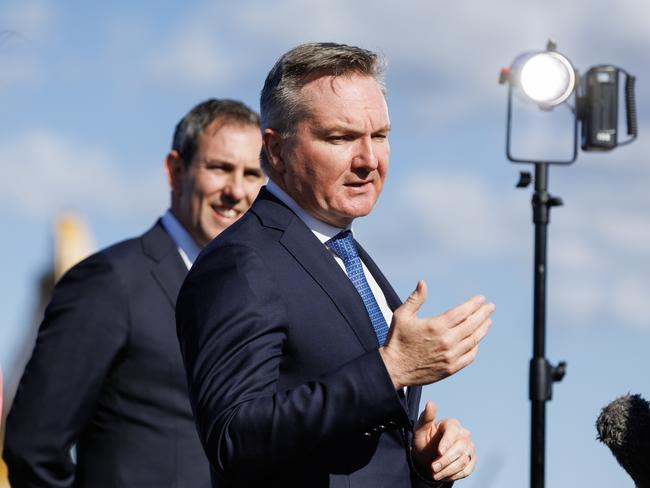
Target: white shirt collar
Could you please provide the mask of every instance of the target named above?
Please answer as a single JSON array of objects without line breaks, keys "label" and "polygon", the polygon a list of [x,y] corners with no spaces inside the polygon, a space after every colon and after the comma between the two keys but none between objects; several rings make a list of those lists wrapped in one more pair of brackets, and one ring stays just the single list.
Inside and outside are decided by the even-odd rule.
[{"label": "white shirt collar", "polygon": [[[266,189],[291,209],[305,224],[320,241],[325,245],[327,241],[345,229],[335,227],[319,220],[308,213],[298,205],[292,197],[291,197],[269,178]],[[392,317],[392,312],[388,304],[385,296],[381,288],[364,263],[362,261],[362,269],[374,296],[387,323],[391,325]],[[348,274],[343,260],[328,248],[329,251],[344,273]]]},{"label": "white shirt collar", "polygon": [[167,210],[167,212],[161,217],[162,225],[169,234],[176,245],[179,253],[185,264],[189,270],[195,260],[202,249],[194,240],[183,226],[178,221],[171,211],[172,210]]},{"label": "white shirt collar", "polygon": [[322,243],[325,243],[342,231],[346,230],[346,228],[338,228],[322,221],[314,217],[299,206],[291,196],[290,196],[273,181],[269,179],[266,186],[266,189],[291,209],[305,224]]}]

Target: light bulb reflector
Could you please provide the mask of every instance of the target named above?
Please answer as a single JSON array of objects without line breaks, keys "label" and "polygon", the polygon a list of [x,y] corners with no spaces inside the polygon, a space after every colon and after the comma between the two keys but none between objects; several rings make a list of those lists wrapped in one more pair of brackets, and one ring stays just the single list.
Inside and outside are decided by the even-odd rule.
[{"label": "light bulb reflector", "polygon": [[549,51],[533,55],[527,59],[521,68],[520,75],[520,86],[524,93],[534,101],[540,104],[550,106],[560,104],[569,97],[575,87],[575,73],[570,63],[565,57],[554,51]]}]

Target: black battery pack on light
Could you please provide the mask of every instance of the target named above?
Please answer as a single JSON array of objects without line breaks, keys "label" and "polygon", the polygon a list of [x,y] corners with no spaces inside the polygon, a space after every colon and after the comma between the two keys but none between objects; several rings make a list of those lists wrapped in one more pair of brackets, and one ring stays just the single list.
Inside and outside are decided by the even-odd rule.
[{"label": "black battery pack on light", "polygon": [[581,140],[581,148],[586,151],[605,151],[613,149],[619,145],[618,129],[619,95],[619,79],[625,75],[625,102],[627,125],[627,134],[632,137],[619,143],[626,144],[636,137],[637,133],[634,93],[634,86],[635,78],[623,70],[612,65],[603,65],[589,68],[582,81],[582,93],[578,98],[578,117],[582,123]]}]

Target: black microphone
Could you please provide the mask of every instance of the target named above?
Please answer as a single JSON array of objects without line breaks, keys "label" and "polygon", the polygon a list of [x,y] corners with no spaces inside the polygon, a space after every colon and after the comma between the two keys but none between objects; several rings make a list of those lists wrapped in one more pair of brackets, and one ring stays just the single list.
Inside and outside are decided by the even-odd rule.
[{"label": "black microphone", "polygon": [[596,426],[598,433],[598,439],[608,446],[619,463],[632,478],[638,488],[650,488],[650,403],[637,394],[633,395],[629,394],[618,398],[603,408],[596,422]]}]

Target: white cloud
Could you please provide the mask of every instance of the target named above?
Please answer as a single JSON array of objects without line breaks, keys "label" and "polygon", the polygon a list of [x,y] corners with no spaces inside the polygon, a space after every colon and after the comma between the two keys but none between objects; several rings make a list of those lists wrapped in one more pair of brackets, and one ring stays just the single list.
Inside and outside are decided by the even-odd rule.
[{"label": "white cloud", "polygon": [[[650,291],[650,200],[644,195],[629,196],[624,185],[614,185],[604,178],[585,190],[576,191],[567,207],[555,208],[549,229],[548,254],[550,312],[567,323],[582,327],[609,325],[650,328],[650,311],[646,304]],[[432,249],[439,256],[453,257],[455,263],[483,262],[501,269],[512,269],[530,265],[532,241],[524,226],[529,223],[530,208],[523,208],[521,198],[513,192],[504,195],[501,189],[472,174],[428,171],[415,174],[403,182],[399,191],[401,201],[396,204],[406,219],[394,219],[394,232],[399,235],[413,235],[413,229],[418,229],[419,244],[408,252],[410,262],[421,263],[431,262]],[[612,205],[620,196],[627,195],[624,205]]]},{"label": "white cloud", "polygon": [[[323,40],[351,43],[382,51],[388,56],[391,74],[401,70],[400,81],[418,87],[412,92],[418,103],[412,108],[427,107],[422,119],[440,123],[465,118],[471,113],[504,107],[505,88],[497,86],[498,69],[509,64],[517,54],[529,50],[544,49],[549,36],[557,41],[560,51],[565,52],[582,72],[590,65],[613,62],[630,69],[649,70],[634,57],[650,47],[646,18],[650,15],[648,3],[643,0],[627,0],[614,10],[603,0],[589,3],[555,0],[534,2],[502,1],[496,7],[494,2],[432,2],[424,0],[414,0],[397,3],[386,0],[371,3],[335,0],[304,3],[298,0],[280,0],[269,7],[266,2],[248,2],[239,4],[237,17],[245,31],[243,37],[251,36],[254,42],[278,45],[278,54],[301,42]],[[607,29],[603,29],[603,14],[607,11]],[[434,118],[437,113],[444,115],[444,120]],[[636,52],[630,52],[629,46],[634,44]],[[245,56],[254,56],[254,52],[246,52]],[[242,45],[249,49],[253,42]]]},{"label": "white cloud", "polygon": [[615,283],[612,298],[612,303],[614,315],[621,318],[627,324],[637,327],[650,328],[650,307],[648,307],[648,299],[650,296],[650,279],[647,274],[641,275],[634,273],[630,273]]},{"label": "white cloud", "polygon": [[218,41],[212,36],[197,30],[180,33],[167,44],[157,48],[145,69],[155,81],[179,87],[204,87],[218,84],[228,80],[233,76],[235,60],[229,58],[221,51]]},{"label": "white cloud", "polygon": [[[377,25],[373,21],[377,11],[386,6],[374,4],[372,8],[362,2],[348,2],[341,0],[306,2],[299,0],[283,0],[275,3],[269,9],[266,2],[254,2],[242,3],[239,18],[247,30],[263,39],[272,39],[276,43],[282,43],[286,49],[303,42],[330,41],[361,44],[364,39],[373,42],[379,40],[382,32],[377,30]],[[380,47],[381,44],[377,43],[372,47]]]},{"label": "white cloud", "polygon": [[242,7],[237,4],[233,5],[201,1],[189,3],[182,14],[176,17],[161,37],[160,32],[152,30],[149,22],[142,18],[109,18],[109,43],[113,62],[123,64],[126,58],[134,68],[128,77],[128,82],[139,81],[185,91],[196,89],[218,90],[225,84],[244,79],[250,66],[258,67],[255,58],[259,50],[259,40],[257,32],[238,41],[239,32],[228,32],[228,27],[237,25]]},{"label": "white cloud", "polygon": [[612,246],[617,248],[631,256],[635,255],[640,257],[645,255],[650,259],[650,215],[648,215],[649,206],[646,201],[646,205],[638,208],[630,208],[623,211],[607,211],[601,216],[596,218],[594,225],[594,232],[602,239]]},{"label": "white cloud", "polygon": [[0,70],[0,90],[3,92],[13,87],[21,88],[38,81],[41,74],[41,70],[38,64],[34,59],[22,57],[20,53],[6,53],[0,53],[0,66],[7,67]]},{"label": "white cloud", "polygon": [[27,85],[39,82],[43,76],[41,64],[38,60],[36,49],[39,45],[46,41],[52,30],[55,12],[51,4],[44,1],[23,1],[19,2],[10,2],[0,6],[0,67],[0,90],[4,92],[16,87],[21,88]]},{"label": "white cloud", "polygon": [[415,215],[419,217],[421,227],[437,245],[444,245],[445,249],[472,258],[501,258],[512,255],[512,248],[521,249],[522,241],[527,236],[516,228],[516,204],[514,197],[506,198],[499,194],[499,190],[489,185],[483,180],[471,174],[463,173],[446,173],[433,171],[414,175],[404,182],[401,193],[405,201],[406,213]]},{"label": "white cloud", "polygon": [[548,290],[548,305],[550,317],[560,317],[563,322],[573,326],[583,327],[609,325],[604,323],[608,306],[607,302],[609,293],[602,283],[587,276],[583,276],[578,273],[571,275],[564,273],[560,274],[556,273],[557,268],[551,265],[550,269],[552,274],[551,286]]},{"label": "white cloud", "polygon": [[117,163],[101,149],[84,145],[48,131],[31,131],[10,140],[0,140],[0,153],[2,157],[3,177],[0,181],[0,201],[3,212],[28,217],[40,217],[44,215],[53,215],[59,211],[67,209],[77,209],[111,216],[130,215],[139,213],[150,214],[159,211],[164,197],[163,169],[138,173],[132,170],[121,172]]},{"label": "white cloud", "polygon": [[650,294],[650,280],[647,274],[640,273],[635,269],[626,265],[620,267],[613,272],[604,273],[590,268],[571,274],[563,270],[553,278],[553,285],[550,289],[549,301],[555,319],[574,326],[585,327],[622,327],[650,329],[650,310],[647,306],[647,301]]},{"label": "white cloud", "polygon": [[552,231],[551,249],[553,260],[553,266],[558,268],[564,274],[575,272],[579,273],[583,271],[600,265],[600,257],[597,251],[584,240],[575,235],[567,236]]},{"label": "white cloud", "polygon": [[45,38],[50,33],[56,14],[53,3],[47,1],[33,0],[24,0],[20,1],[8,2],[0,9],[0,17],[2,21],[0,28],[15,32],[19,36],[31,40],[36,40]]},{"label": "white cloud", "polygon": [[553,295],[553,300],[557,300],[558,311],[570,320],[583,325],[619,325],[650,328],[650,310],[647,306],[647,301],[650,296],[650,201],[645,194],[628,194],[625,186],[621,182],[603,181],[586,191],[579,192],[572,199],[571,208],[552,231],[552,238],[550,242],[550,264],[553,275],[552,281],[560,288]]},{"label": "white cloud", "polygon": [[544,48],[548,37],[556,38],[562,51],[576,61],[576,66],[583,71],[591,64],[615,62],[634,71],[641,77],[648,68],[644,65],[629,65],[636,59],[629,51],[629,45],[650,47],[645,24],[638,18],[631,22],[634,11],[648,11],[645,0],[625,0],[621,8],[608,9],[608,29],[602,29],[601,8],[607,6],[602,0],[586,9],[583,2],[566,3],[559,0],[524,2],[505,0],[495,7],[494,2],[435,2],[416,0],[397,3],[386,0],[367,2],[278,0],[272,3],[253,0],[231,4],[205,1],[190,4],[187,9],[167,31],[162,42],[143,19],[120,19],[112,31],[118,47],[115,60],[121,64],[137,55],[134,73],[142,73],[146,80],[178,88],[218,88],[225,83],[244,83],[256,78],[260,87],[265,73],[279,54],[300,43],[311,41],[335,41],[359,45],[385,53],[389,62],[389,76],[406,89],[400,93],[413,116],[423,127],[467,120],[479,113],[504,113],[506,91],[496,83],[499,70],[522,51]]},{"label": "white cloud", "polygon": [[650,167],[648,163],[650,152],[650,138],[644,136],[650,129],[650,123],[640,126],[640,136],[628,146],[619,146],[613,152],[597,153],[581,153],[579,157],[580,171],[589,178],[588,183],[595,178],[605,180],[612,184],[625,185],[627,195],[631,190],[635,199],[640,197],[636,194],[639,189],[646,195],[647,182],[650,178]]}]

